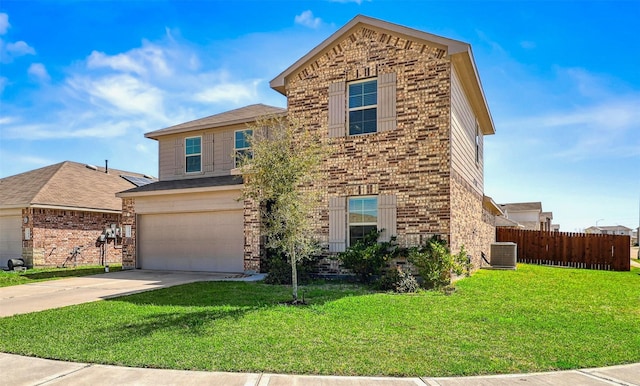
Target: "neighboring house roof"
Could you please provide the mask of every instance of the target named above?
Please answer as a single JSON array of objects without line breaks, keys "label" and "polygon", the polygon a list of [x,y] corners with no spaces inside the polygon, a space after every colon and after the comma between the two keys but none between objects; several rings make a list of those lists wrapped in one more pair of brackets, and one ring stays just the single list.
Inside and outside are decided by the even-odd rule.
[{"label": "neighboring house roof", "polygon": [[285,96],[285,84],[286,78],[301,69],[321,55],[335,43],[347,36],[350,31],[361,24],[380,29],[386,30],[415,39],[425,41],[445,48],[453,63],[459,70],[464,89],[469,95],[471,103],[476,113],[483,135],[495,134],[495,129],[475,63],[470,44],[442,37],[362,15],[358,15],[353,19],[271,81],[270,86]]},{"label": "neighboring house roof", "polygon": [[632,228],[629,228],[625,226],[619,225],[615,225],[617,226],[596,226],[598,227],[593,226],[586,228],[586,230],[590,230],[609,231],[623,231],[628,232],[632,230]]},{"label": "neighboring house roof", "polygon": [[527,211],[537,210],[542,211],[542,206],[541,202],[527,202],[525,203],[514,203],[500,204],[500,206],[503,210],[508,212]]},{"label": "neighboring house roof", "polygon": [[176,193],[176,190],[187,189],[210,188],[243,185],[243,179],[241,176],[231,175],[225,175],[225,176],[185,179],[164,181],[160,181],[123,191],[117,194],[118,197],[130,197],[138,195],[138,193],[145,193],[145,195],[151,192]]},{"label": "neighboring house roof", "polygon": [[105,168],[92,166],[69,161],[65,161],[57,164],[0,179],[0,209],[33,207],[54,208],[61,208],[75,210],[122,212],[122,200],[116,197],[115,193],[136,186],[121,176],[123,175],[147,179],[142,174],[112,169],[105,173]]},{"label": "neighboring house roof", "polygon": [[180,124],[166,128],[150,132],[145,134],[145,138],[157,139],[162,136],[173,134],[182,133],[197,130],[207,129],[245,123],[254,122],[258,117],[283,114],[286,114],[286,109],[262,104],[255,104],[213,115],[203,118]]},{"label": "neighboring house roof", "polygon": [[490,213],[496,216],[503,216],[504,214],[502,210],[498,204],[496,204],[492,198],[488,196],[484,195],[483,198],[483,205],[484,209],[488,210]]},{"label": "neighboring house roof", "polygon": [[521,224],[513,220],[500,216],[496,216],[496,221],[495,223],[496,227],[507,227],[524,228],[524,225]]}]

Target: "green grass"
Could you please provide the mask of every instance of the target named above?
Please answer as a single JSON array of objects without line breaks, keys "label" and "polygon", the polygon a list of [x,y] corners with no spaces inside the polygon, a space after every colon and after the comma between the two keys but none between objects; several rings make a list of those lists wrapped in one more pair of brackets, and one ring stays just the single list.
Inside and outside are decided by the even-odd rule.
[{"label": "green grass", "polygon": [[[60,279],[60,278],[75,277],[91,275],[105,272],[103,266],[81,266],[74,268],[49,268],[29,269],[23,272],[17,271],[0,271],[0,287],[4,287],[31,283],[36,282]],[[110,271],[117,271],[121,270],[121,264],[110,265]]]},{"label": "green grass", "polygon": [[291,298],[289,287],[241,282],[202,282],[88,304],[0,319],[0,351],[49,358],[140,367],[228,371],[350,375],[443,376],[527,372],[603,366],[640,361],[640,269],[629,272],[608,272],[519,265],[517,271],[483,270],[456,283],[456,292],[449,296],[436,292],[402,295],[371,292],[364,288],[345,284],[328,284],[303,287],[309,306],[293,307],[282,304]]}]

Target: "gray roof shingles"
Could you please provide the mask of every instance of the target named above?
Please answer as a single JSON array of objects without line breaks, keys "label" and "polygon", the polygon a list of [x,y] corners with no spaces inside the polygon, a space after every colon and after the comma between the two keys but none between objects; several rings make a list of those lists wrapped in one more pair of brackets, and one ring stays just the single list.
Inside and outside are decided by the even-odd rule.
[{"label": "gray roof shingles", "polygon": [[243,180],[241,176],[231,175],[225,175],[227,176],[209,177],[164,181],[160,181],[138,187],[121,192],[122,193],[137,193],[184,189],[200,188],[224,186],[240,185],[243,184]]},{"label": "gray roof shingles", "polygon": [[28,207],[34,205],[56,206],[83,209],[117,211],[122,209],[121,199],[116,197],[115,193],[128,189],[135,186],[120,176],[123,174],[142,177],[142,174],[112,169],[107,174],[103,168],[97,166],[96,170],[89,168],[84,164],[69,161],[65,161],[60,163],[0,179],[0,207]]}]

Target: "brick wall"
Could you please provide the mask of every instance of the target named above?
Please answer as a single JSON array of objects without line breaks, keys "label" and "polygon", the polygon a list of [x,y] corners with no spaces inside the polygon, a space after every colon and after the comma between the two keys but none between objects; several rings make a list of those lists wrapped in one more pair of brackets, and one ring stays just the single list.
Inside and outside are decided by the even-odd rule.
[{"label": "brick wall", "polygon": [[[121,214],[49,209],[28,208],[23,210],[23,217],[29,217],[28,223],[23,225],[23,236],[28,227],[32,239],[23,241],[23,256],[28,266],[44,267],[60,266],[67,261],[66,267],[74,264],[72,260],[67,260],[75,247],[81,247],[81,254],[77,256],[75,264],[81,265],[96,265],[101,263],[100,248],[95,246],[96,239],[102,233],[103,229],[113,223],[120,224]],[[107,263],[121,263],[121,250],[115,250],[110,243],[107,255]]]},{"label": "brick wall", "polygon": [[261,266],[262,257],[264,256],[264,246],[261,241],[260,222],[260,212],[257,204],[251,200],[246,199],[244,203],[244,267],[245,271],[250,271],[260,272],[262,267]]},{"label": "brick wall", "polygon": [[122,216],[123,236],[126,236],[124,230],[127,226],[131,226],[131,237],[123,237],[122,254],[122,259],[123,269],[136,269],[136,233],[135,198],[122,198],[122,209],[123,214]]},{"label": "brick wall", "polygon": [[[317,182],[315,188],[323,192],[323,202],[315,216],[320,241],[326,244],[328,240],[328,197],[333,196],[346,196],[376,194],[395,194],[397,198],[397,232],[399,244],[407,246],[418,244],[432,234],[449,235],[451,210],[450,205],[450,79],[451,64],[443,49],[408,40],[401,36],[392,36],[386,32],[361,27],[355,30],[305,68],[290,76],[286,84],[289,115],[306,126],[320,131],[324,137],[328,137],[328,90],[331,83],[339,81],[349,81],[376,76],[383,73],[396,72],[397,129],[366,135],[331,138],[333,153],[323,165],[324,174],[328,176],[326,180]],[[335,263],[325,262],[327,270],[336,270]]]},{"label": "brick wall", "polygon": [[490,249],[490,244],[495,242],[495,217],[483,209],[483,197],[479,194],[459,175],[453,171],[451,181],[451,249],[452,253],[458,253],[462,245],[472,258],[472,262],[474,269],[480,268],[482,262],[480,253],[484,252],[488,260]]}]

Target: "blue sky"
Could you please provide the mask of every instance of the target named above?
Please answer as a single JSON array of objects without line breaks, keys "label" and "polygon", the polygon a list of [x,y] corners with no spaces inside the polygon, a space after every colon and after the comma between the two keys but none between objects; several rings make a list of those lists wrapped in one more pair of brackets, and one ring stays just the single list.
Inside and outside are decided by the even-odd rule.
[{"label": "blue sky", "polygon": [[111,167],[157,175],[157,142],[144,138],[143,133],[254,103],[286,106],[285,98],[268,87],[269,81],[359,13],[471,44],[497,132],[485,140],[485,193],[499,202],[541,201],[564,231],[573,231],[596,224],[638,227],[640,186],[640,1],[587,1],[405,1],[399,0],[343,1],[53,1],[0,1],[0,178],[66,160],[102,165],[107,158]]}]

